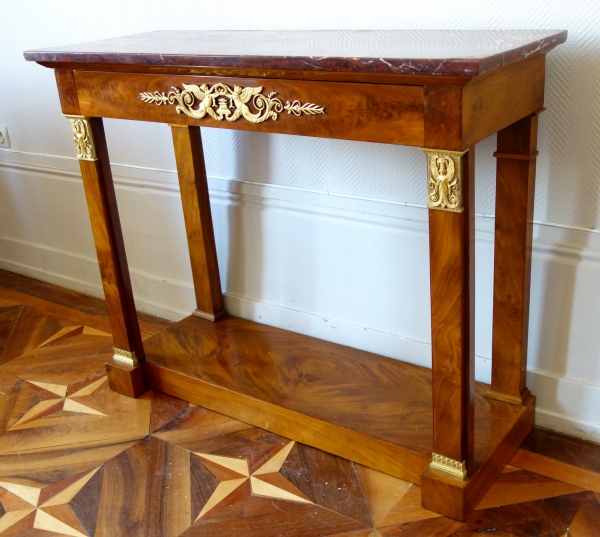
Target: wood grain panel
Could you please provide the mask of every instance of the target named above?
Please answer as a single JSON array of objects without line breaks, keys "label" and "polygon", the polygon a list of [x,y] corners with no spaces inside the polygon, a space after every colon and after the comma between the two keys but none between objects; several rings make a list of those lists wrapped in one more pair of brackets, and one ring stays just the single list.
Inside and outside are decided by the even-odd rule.
[{"label": "wood grain panel", "polygon": [[186,229],[197,307],[195,314],[205,319],[214,321],[226,314],[223,303],[209,195],[200,127],[172,126],[172,133]]},{"label": "wood grain panel", "polygon": [[[176,124],[248,130],[258,132],[270,132],[419,146],[423,146],[423,88],[418,86],[397,86],[327,82],[323,83],[283,80],[202,77],[192,76],[162,76],[126,74],[77,72],[75,76],[82,113],[86,115],[162,122]],[[263,87],[264,96],[275,91],[282,102],[298,100],[303,103],[312,103],[325,107],[325,114],[296,116],[283,111],[274,122],[270,119],[260,124],[251,123],[242,118],[234,122],[217,121],[207,116],[197,120],[176,112],[174,105],[159,106],[142,102],[138,95],[143,92],[170,92],[172,85],[183,89],[182,84],[211,85],[220,82],[232,86],[253,87]]]},{"label": "wood grain panel", "polygon": [[75,83],[74,74],[72,69],[55,69],[55,75],[62,111],[63,114],[72,115],[80,115],[80,110],[77,95],[77,91]]},{"label": "wood grain panel", "polygon": [[435,149],[455,150],[459,151],[463,150],[462,109],[462,88],[431,85],[424,87],[424,101],[425,105],[424,120],[424,147]]},{"label": "wood grain panel", "polygon": [[466,148],[480,141],[543,107],[545,74],[545,55],[539,55],[515,64],[481,79],[475,79],[463,88],[463,143]]},{"label": "wood grain panel", "polygon": [[460,462],[465,461],[468,473],[473,471],[474,457],[474,230],[474,147],[462,156],[462,191],[464,211],[459,213],[433,209],[429,210],[430,273],[431,304],[433,403],[434,416],[433,429],[433,452]]},{"label": "wood grain panel", "polygon": [[527,354],[529,319],[531,259],[536,163],[538,115],[533,114],[499,131],[497,140],[496,206],[494,264],[494,286],[492,348],[492,386],[488,396],[518,404],[527,399],[529,392],[526,386]]}]

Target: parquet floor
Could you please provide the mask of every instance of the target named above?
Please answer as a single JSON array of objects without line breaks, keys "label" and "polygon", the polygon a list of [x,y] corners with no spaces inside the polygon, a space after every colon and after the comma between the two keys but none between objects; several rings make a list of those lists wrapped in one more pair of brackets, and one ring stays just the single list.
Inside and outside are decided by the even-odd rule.
[{"label": "parquet floor", "polygon": [[[600,462],[600,446],[579,442],[562,461],[543,475],[510,465],[466,523],[458,523],[421,508],[420,487],[158,392],[149,392],[136,401],[109,391],[103,362],[111,354],[112,340],[101,301],[0,271],[0,537],[48,537],[52,536],[97,537],[327,536],[350,537],[499,535],[504,536],[600,537],[600,493],[579,486],[594,482]],[[521,460],[540,466],[540,461],[561,459],[555,452],[565,439],[538,431],[530,452],[521,453]],[[158,319],[142,316],[141,325],[146,338],[169,324]],[[588,469],[576,469],[570,459],[576,451],[587,454]],[[568,475],[571,467],[576,478],[569,483],[547,476]]]}]

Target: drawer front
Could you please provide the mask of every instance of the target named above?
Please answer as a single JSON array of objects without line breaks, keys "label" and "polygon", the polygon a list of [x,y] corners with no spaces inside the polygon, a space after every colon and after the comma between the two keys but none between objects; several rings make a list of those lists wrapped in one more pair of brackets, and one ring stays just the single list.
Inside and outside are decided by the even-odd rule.
[{"label": "drawer front", "polygon": [[75,78],[81,113],[93,117],[105,117],[265,132],[269,132],[417,146],[424,146],[424,100],[422,87],[351,83],[299,81],[266,79],[83,72],[75,72]]}]

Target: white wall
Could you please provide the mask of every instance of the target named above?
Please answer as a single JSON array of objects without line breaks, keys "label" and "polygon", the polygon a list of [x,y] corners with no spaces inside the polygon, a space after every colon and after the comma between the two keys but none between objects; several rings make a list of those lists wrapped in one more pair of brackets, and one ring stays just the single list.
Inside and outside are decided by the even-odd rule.
[{"label": "white wall", "polygon": [[[101,287],[84,198],[68,122],[62,118],[52,71],[22,60],[22,50],[161,29],[384,29],[469,29],[568,28],[569,41],[548,55],[546,112],[541,116],[532,290],[528,386],[538,398],[537,423],[600,441],[600,294],[599,177],[596,170],[600,157],[600,3],[596,0],[553,1],[491,0],[484,4],[475,0],[404,2],[260,2],[70,1],[22,0],[3,4],[0,13],[0,123],[9,127],[12,148],[0,151],[0,267],[100,296]],[[235,314],[421,364],[430,364],[430,344],[425,159],[417,149],[362,143],[203,129],[223,285],[228,309]],[[177,320],[193,309],[191,276],[168,126],[106,120],[106,128],[136,299],[141,309]],[[490,380],[494,188],[494,136],[477,145],[477,326],[476,333],[477,379]]]}]

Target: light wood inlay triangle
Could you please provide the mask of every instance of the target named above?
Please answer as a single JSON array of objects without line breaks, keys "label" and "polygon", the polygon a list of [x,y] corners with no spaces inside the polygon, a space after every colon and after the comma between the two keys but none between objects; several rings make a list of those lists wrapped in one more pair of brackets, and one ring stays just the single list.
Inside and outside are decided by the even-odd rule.
[{"label": "light wood inlay triangle", "polygon": [[0,487],[4,488],[19,498],[30,504],[33,507],[37,506],[41,492],[42,488],[34,487],[2,481],[0,481]]},{"label": "light wood inlay triangle", "polygon": [[9,512],[5,513],[0,520],[0,534],[11,527],[30,514],[35,510],[33,509],[27,509],[29,510],[24,510]]},{"label": "light wood inlay triangle", "polygon": [[87,385],[73,393],[69,393],[69,397],[73,397],[77,396],[77,397],[90,395],[96,391],[103,383],[107,381],[108,377],[104,376],[97,380],[92,383]]},{"label": "light wood inlay triangle", "polygon": [[[291,488],[282,483],[281,486],[277,486],[257,477],[251,476],[250,478],[253,495],[262,496],[278,499],[287,500],[313,504],[313,502],[308,499],[303,495],[301,496],[284,489],[283,487]],[[284,477],[279,474],[277,474],[282,480],[288,482]]]},{"label": "light wood inlay triangle", "polygon": [[246,482],[248,478],[244,477],[239,479],[224,481],[219,484],[199,514],[195,521],[197,521],[207,514],[234,491]]},{"label": "light wood inlay triangle", "polygon": [[25,427],[32,422],[54,413],[58,412],[63,409],[64,400],[62,399],[50,399],[41,401],[28,411],[15,423],[8,429],[12,431]]},{"label": "light wood inlay triangle", "polygon": [[55,394],[60,397],[66,397],[68,388],[68,386],[43,382],[39,382],[28,380],[27,382],[34,385],[44,389]]},{"label": "light wood inlay triangle", "polygon": [[106,414],[101,412],[73,399],[67,398],[64,402],[63,410],[78,413],[88,414],[93,415],[106,416]]},{"label": "light wood inlay triangle", "polygon": [[96,329],[86,325],[84,325],[82,334],[87,335],[100,336],[107,337],[111,337],[113,336],[109,333]]},{"label": "light wood inlay triangle", "polygon": [[33,528],[74,537],[89,537],[88,535],[79,531],[40,509],[37,509],[36,515]]},{"label": "light wood inlay triangle", "polygon": [[194,453],[202,460],[209,461],[234,472],[239,475],[249,477],[249,470],[247,461],[244,459],[240,459],[200,453]]},{"label": "light wood inlay triangle", "polygon": [[291,441],[280,451],[257,470],[252,474],[255,476],[276,472],[279,472],[295,443],[294,441]]}]

